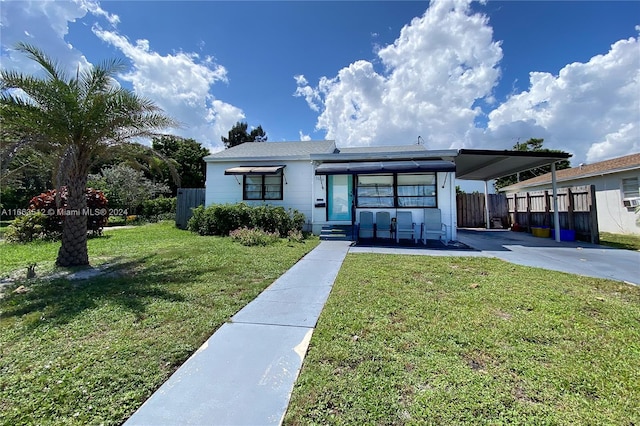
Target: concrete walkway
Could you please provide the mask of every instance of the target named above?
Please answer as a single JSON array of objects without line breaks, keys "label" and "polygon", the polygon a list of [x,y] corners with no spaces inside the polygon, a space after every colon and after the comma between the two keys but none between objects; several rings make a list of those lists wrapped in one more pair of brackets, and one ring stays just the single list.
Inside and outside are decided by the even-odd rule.
[{"label": "concrete walkway", "polygon": [[288,405],[289,398],[303,361],[313,331],[351,242],[323,241],[275,282],[216,331],[134,414],[124,425],[280,425]]}]

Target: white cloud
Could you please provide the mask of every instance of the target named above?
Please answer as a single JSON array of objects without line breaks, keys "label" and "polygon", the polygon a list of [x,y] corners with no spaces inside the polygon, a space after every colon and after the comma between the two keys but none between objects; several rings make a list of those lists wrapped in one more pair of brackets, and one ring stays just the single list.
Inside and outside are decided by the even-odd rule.
[{"label": "white cloud", "polygon": [[89,11],[95,16],[100,16],[106,19],[112,26],[116,26],[120,21],[119,15],[111,14],[102,9],[97,1],[89,0],[74,0],[75,3],[82,5],[85,9]]},{"label": "white cloud", "polygon": [[[296,76],[297,89],[294,95],[305,99],[311,109],[319,112],[315,130],[324,130],[328,139],[335,139],[340,146],[367,145],[412,144],[420,134],[429,148],[454,148],[461,147],[509,149],[517,142],[534,137],[545,138],[545,147],[565,150],[574,154],[573,162],[592,162],[640,151],[640,48],[638,39],[619,40],[606,54],[594,56],[589,62],[568,64],[556,75],[540,72],[530,72],[530,90],[514,93],[500,105],[492,92],[500,77],[499,63],[502,59],[501,43],[493,40],[493,32],[485,15],[472,13],[468,2],[432,1],[424,15],[414,19],[402,29],[394,43],[376,51],[384,70],[378,72],[371,62],[359,60],[338,71],[335,77],[322,77],[315,86]],[[487,117],[487,128],[474,123],[476,119]],[[478,105],[488,108],[486,115]]]},{"label": "white cloud", "polygon": [[420,134],[429,148],[445,148],[472,144],[470,137],[474,130],[474,119],[482,112],[473,104],[479,99],[490,98],[500,74],[497,65],[502,57],[500,43],[493,42],[492,31],[485,16],[471,13],[468,2],[433,1],[424,15],[404,27],[394,43],[378,50],[377,54],[384,68],[384,72],[377,72],[372,63],[363,60],[357,61],[342,69],[333,78],[322,77],[315,88],[299,81],[295,96],[304,97],[311,109],[320,111],[316,126],[317,130],[325,130],[327,139],[336,139],[341,146],[367,145],[412,144]]},{"label": "white cloud", "polygon": [[89,67],[89,63],[82,53],[66,42],[64,38],[68,32],[68,23],[84,17],[90,12],[100,9],[91,2],[76,2],[26,1],[3,1],[0,10],[0,19],[2,31],[2,68],[9,68],[18,69],[26,73],[36,73],[41,71],[40,67],[20,53],[12,49],[19,41],[34,44],[71,71],[75,71],[79,67]]},{"label": "white cloud", "polygon": [[308,85],[308,82],[304,75],[295,75],[294,78],[298,87],[294,93],[294,96],[299,97],[303,97],[307,103],[310,108],[314,111],[319,112],[320,108],[319,104],[322,100],[318,90],[313,88]]},{"label": "white cloud", "polygon": [[142,39],[133,43],[124,36],[114,31],[107,31],[96,25],[92,29],[100,39],[116,47],[131,60],[133,67],[131,71],[121,76],[123,80],[131,82],[135,92],[154,101],[170,115],[184,124],[184,128],[174,130],[178,135],[193,138],[213,151],[222,146],[221,137],[239,120],[244,118],[243,112],[238,108],[216,99],[209,91],[216,82],[227,82],[227,71],[223,66],[218,64],[209,56],[202,58],[196,53],[178,52],[173,54],[161,55],[151,49],[149,41]]},{"label": "white cloud", "polygon": [[210,90],[215,83],[228,81],[226,69],[215,62],[213,57],[184,52],[162,55],[153,51],[148,40],[139,40],[133,43],[116,31],[115,27],[120,21],[119,17],[103,9],[98,1],[88,0],[60,1],[3,1],[0,10],[0,20],[2,27],[2,67],[14,68],[26,73],[37,73],[40,68],[11,48],[19,41],[32,42],[70,71],[75,72],[78,66],[87,67],[92,66],[82,53],[68,42],[69,23],[93,17],[94,23],[92,29],[100,39],[118,48],[133,64],[132,70],[121,76],[122,80],[130,82],[137,93],[154,101],[169,114],[184,124],[184,128],[175,130],[175,134],[196,139],[213,151],[222,149],[221,137],[239,120],[245,117],[241,109],[213,97]]},{"label": "white cloud", "polygon": [[300,129],[299,134],[299,140],[302,141],[309,141],[311,140],[311,136],[308,134],[304,134]]},{"label": "white cloud", "polygon": [[573,162],[593,162],[640,151],[640,59],[638,38],[617,41],[606,54],[594,56],[586,63],[571,63],[562,68],[557,76],[548,73],[531,72],[529,90],[512,96],[489,114],[487,135],[500,135],[509,137],[545,137],[545,146],[568,151],[574,154]]},{"label": "white cloud", "polygon": [[297,85],[307,85],[308,83],[308,82],[304,75],[295,75],[294,78],[296,82]]}]

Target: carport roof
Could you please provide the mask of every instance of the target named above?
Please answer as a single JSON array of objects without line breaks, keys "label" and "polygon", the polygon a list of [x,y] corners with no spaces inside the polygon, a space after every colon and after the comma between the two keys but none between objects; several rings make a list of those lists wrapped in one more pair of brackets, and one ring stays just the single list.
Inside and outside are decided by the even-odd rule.
[{"label": "carport roof", "polygon": [[460,149],[455,159],[456,169],[456,178],[466,180],[478,180],[487,181],[542,166],[549,165],[558,161],[565,160],[571,157],[570,153],[558,152],[490,150]]}]

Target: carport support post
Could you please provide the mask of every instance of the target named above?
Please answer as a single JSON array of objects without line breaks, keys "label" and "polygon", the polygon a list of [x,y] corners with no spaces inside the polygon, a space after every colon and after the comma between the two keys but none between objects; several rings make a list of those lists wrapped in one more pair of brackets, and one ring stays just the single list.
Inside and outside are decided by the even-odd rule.
[{"label": "carport support post", "polygon": [[555,162],[551,164],[552,188],[553,194],[552,199],[553,197],[553,211],[554,223],[555,241],[560,243],[560,225],[559,221],[558,200],[557,188],[556,175],[556,166]]},{"label": "carport support post", "polygon": [[485,206],[486,225],[486,229],[490,229],[490,214],[489,207],[488,186],[488,181],[484,180],[484,186]]}]

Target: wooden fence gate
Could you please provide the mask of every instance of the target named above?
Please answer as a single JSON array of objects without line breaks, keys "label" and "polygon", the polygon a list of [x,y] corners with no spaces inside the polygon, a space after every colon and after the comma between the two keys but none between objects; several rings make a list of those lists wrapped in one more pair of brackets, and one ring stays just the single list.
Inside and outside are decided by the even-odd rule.
[{"label": "wooden fence gate", "polygon": [[[577,239],[594,243],[599,243],[599,234],[596,203],[595,189],[593,185],[557,189],[560,229],[574,230]],[[552,191],[545,190],[507,195],[509,218],[511,224],[516,224],[530,231],[532,227],[554,227]]]},{"label": "wooden fence gate", "polygon": [[[464,193],[456,195],[457,219],[457,226],[462,227],[477,228],[479,227],[486,228],[486,219],[485,198],[484,194],[478,193]],[[506,196],[503,194],[489,194],[488,197],[489,206],[490,224],[492,228],[505,228],[509,226],[509,221]]]},{"label": "wooden fence gate", "polygon": [[177,195],[176,218],[176,226],[181,229],[186,229],[188,221],[192,215],[192,209],[201,205],[204,205],[205,201],[205,188],[178,188]]}]

